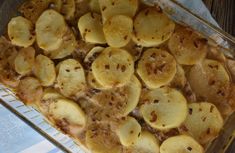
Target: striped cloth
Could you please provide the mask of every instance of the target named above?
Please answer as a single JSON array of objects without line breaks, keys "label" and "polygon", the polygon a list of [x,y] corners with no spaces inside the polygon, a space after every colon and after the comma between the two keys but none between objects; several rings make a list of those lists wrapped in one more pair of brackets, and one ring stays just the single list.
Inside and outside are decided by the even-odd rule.
[{"label": "striped cloth", "polygon": [[[59,153],[63,152],[61,151],[48,141],[36,132],[6,109],[1,105],[0,106],[0,153]],[[205,6],[201,0],[177,0],[187,7],[207,20],[214,24],[218,26],[218,25],[212,17],[210,13]]]}]

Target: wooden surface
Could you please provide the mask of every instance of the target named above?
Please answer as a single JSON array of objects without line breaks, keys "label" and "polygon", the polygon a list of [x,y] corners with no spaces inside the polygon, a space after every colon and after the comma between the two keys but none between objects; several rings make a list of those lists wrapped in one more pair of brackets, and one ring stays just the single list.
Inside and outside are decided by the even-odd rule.
[{"label": "wooden surface", "polygon": [[212,15],[222,28],[223,29],[227,32],[234,36],[235,36],[235,0],[203,0],[206,5],[210,11],[211,11]]}]

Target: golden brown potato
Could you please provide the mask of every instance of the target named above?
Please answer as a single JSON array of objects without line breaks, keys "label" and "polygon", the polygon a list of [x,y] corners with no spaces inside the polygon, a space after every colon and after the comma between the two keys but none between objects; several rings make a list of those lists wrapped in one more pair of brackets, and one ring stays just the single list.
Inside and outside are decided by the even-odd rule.
[{"label": "golden brown potato", "polygon": [[33,47],[29,47],[27,48],[22,48],[18,53],[14,61],[15,65],[15,68],[16,72],[22,75],[23,75],[27,74],[31,72],[34,65],[35,55],[35,49]]},{"label": "golden brown potato", "polygon": [[27,105],[37,106],[41,99],[43,94],[43,89],[40,83],[36,78],[32,77],[26,77],[21,80],[17,88],[17,96]]},{"label": "golden brown potato", "polygon": [[212,141],[219,133],[219,132],[222,128],[223,124],[223,119],[220,113],[216,107],[216,106],[210,103],[206,102],[203,102],[199,103],[193,103],[189,104],[188,109],[188,115],[186,119],[182,125],[183,128],[180,128],[181,132],[187,134],[191,135],[194,138],[201,144],[205,145]]},{"label": "golden brown potato", "polygon": [[53,61],[51,60],[46,56],[42,55],[38,55],[35,60],[34,69],[33,71],[35,75],[40,81],[43,87],[44,86],[49,86],[53,85],[54,82],[56,77],[55,66]]},{"label": "golden brown potato", "polygon": [[189,65],[193,65],[198,63],[202,61],[205,57],[207,53],[208,50],[207,41],[206,39],[201,37],[191,29],[183,27],[181,27],[177,29],[176,30],[170,39],[168,45],[171,52],[174,56],[179,64]]}]

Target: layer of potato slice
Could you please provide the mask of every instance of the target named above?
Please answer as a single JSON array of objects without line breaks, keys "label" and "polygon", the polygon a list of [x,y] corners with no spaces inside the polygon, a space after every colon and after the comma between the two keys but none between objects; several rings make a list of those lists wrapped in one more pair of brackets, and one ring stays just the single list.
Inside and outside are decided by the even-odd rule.
[{"label": "layer of potato slice", "polygon": [[184,153],[204,153],[204,149],[203,148],[197,141],[190,137],[185,135],[181,135],[177,136],[171,137],[166,140],[161,144],[160,148],[160,152],[163,153],[177,153],[175,152]]},{"label": "layer of potato slice", "polygon": [[71,31],[73,30],[68,29],[66,34],[63,37],[63,41],[61,45],[58,49],[51,51],[47,52],[49,51],[44,51],[50,58],[55,59],[60,59],[66,57],[70,55],[75,51],[78,46],[77,41],[76,43],[76,39],[73,32]]},{"label": "layer of potato slice", "polygon": [[102,52],[95,60],[92,64],[92,71],[94,76],[98,82],[102,85],[106,87],[115,87],[122,86],[126,84],[130,81],[130,79],[134,72],[134,62],[132,56],[126,51],[122,49],[108,47],[104,50]]},{"label": "layer of potato slice", "polygon": [[174,22],[167,17],[162,11],[159,11],[155,8],[146,8],[138,13],[136,17],[135,16],[134,24],[133,41],[134,41],[139,45],[146,47],[150,47],[157,46],[161,44],[170,38],[174,30],[175,26]]},{"label": "layer of potato slice", "polygon": [[26,48],[22,48],[18,53],[14,61],[15,67],[16,72],[22,75],[23,75],[27,74],[31,72],[34,65],[35,55],[35,49],[33,47],[30,47]]},{"label": "layer of potato slice", "polygon": [[17,16],[17,17],[12,18],[8,24],[8,34],[10,41],[11,39],[12,44],[23,47],[28,47],[33,44],[35,40],[35,36],[32,34],[34,30],[33,23],[32,25],[31,21],[21,16]]},{"label": "layer of potato slice", "polygon": [[84,63],[86,63],[90,65],[105,48],[104,47],[96,46],[94,47],[89,51],[84,59]]},{"label": "layer of potato slice", "polygon": [[138,0],[117,0],[113,1],[107,0],[99,0],[99,3],[103,20],[103,23],[111,17],[117,15],[123,15],[131,17],[134,17],[136,12],[138,8]]},{"label": "layer of potato slice", "polygon": [[53,85],[56,77],[55,67],[54,63],[51,59],[46,56],[40,54],[36,57],[33,71],[35,75],[40,81],[43,87],[44,86],[49,86]]},{"label": "layer of potato slice", "polygon": [[103,27],[104,35],[107,42],[109,46],[114,47],[122,47],[126,45],[130,41],[131,37],[131,35],[133,27],[133,22],[131,18],[127,16],[121,15],[117,15],[108,19],[105,23]]},{"label": "layer of potato slice", "polygon": [[37,107],[37,106],[40,101],[43,94],[43,89],[41,85],[39,80],[33,77],[26,77],[22,79],[21,79],[16,92],[18,97],[27,105],[31,105]]},{"label": "layer of potato slice", "polygon": [[192,89],[196,95],[198,100],[203,101],[208,101],[216,105],[217,107],[221,112],[224,117],[230,114],[231,114],[232,110],[228,104],[227,98],[229,94],[230,79],[228,73],[222,64],[217,61],[213,60],[205,59],[201,63],[194,66],[191,69],[188,76],[188,80]]},{"label": "layer of potato slice", "polygon": [[87,81],[90,86],[95,89],[102,90],[107,89],[107,88],[103,86],[98,82],[97,81],[94,76],[92,72],[93,71],[89,71],[87,75]]},{"label": "layer of potato slice", "polygon": [[197,63],[198,63],[204,59],[206,55],[208,50],[207,41],[206,39],[201,37],[191,29],[183,27],[179,27],[181,28],[177,28],[174,33],[170,39],[168,44],[170,51],[174,56],[179,64],[189,65],[193,65]]},{"label": "layer of potato slice", "polygon": [[164,88],[160,88],[144,92],[142,96],[141,97],[141,102],[144,104],[140,106],[140,111],[145,121],[151,126],[159,130],[166,130],[177,127],[183,123],[187,116],[187,102],[185,98],[180,92],[175,89],[167,87],[162,87]]},{"label": "layer of potato slice", "polygon": [[36,23],[36,38],[38,46],[43,49],[49,51],[57,49],[60,47],[63,41],[63,39],[62,38],[65,33],[67,29],[67,27],[63,16],[54,10],[50,9],[48,9],[41,14]]},{"label": "layer of potato slice", "polygon": [[174,57],[164,50],[153,48],[151,48],[146,50],[141,58],[138,63],[137,72],[148,88],[153,89],[158,88],[171,82],[174,77],[176,73],[176,62],[174,58]]},{"label": "layer of potato slice", "polygon": [[[59,121],[63,121],[67,122],[68,126],[73,125],[80,129],[80,130],[84,128],[86,124],[86,116],[82,109],[80,108],[78,104],[71,100],[70,100],[63,98],[59,98],[54,102],[49,105],[49,114],[50,118],[52,118],[58,124]],[[63,128],[62,126],[61,128]]]},{"label": "layer of potato slice", "polygon": [[71,97],[75,96],[76,98],[77,94],[79,94],[84,90],[86,85],[86,81],[83,67],[82,66],[79,62],[74,59],[69,59],[65,60],[60,63],[59,64],[58,69],[57,82],[57,86],[62,94],[67,97],[71,98]]},{"label": "layer of potato slice", "polygon": [[188,115],[186,119],[182,125],[181,132],[187,134],[191,135],[200,143],[205,145],[206,144],[213,140],[219,133],[219,132],[222,128],[223,124],[223,118],[222,118],[220,113],[216,107],[216,106],[210,103],[206,102],[203,102],[199,103],[193,103],[188,105]]},{"label": "layer of potato slice", "polygon": [[137,141],[131,146],[127,149],[131,151],[131,153],[159,153],[160,148],[159,143],[155,136],[151,133],[147,131],[142,131],[138,137]]},{"label": "layer of potato slice", "polygon": [[103,30],[102,20],[100,15],[96,13],[88,12],[90,13],[87,13],[81,17],[80,18],[78,21],[78,28],[82,37],[84,41],[91,43],[105,44],[106,42],[104,35]]},{"label": "layer of potato slice", "polygon": [[121,153],[122,151],[122,147],[119,141],[118,142],[118,138],[115,133],[111,131],[111,130],[107,125],[93,124],[89,126],[86,132],[86,144],[90,151],[94,153],[110,153],[108,152],[115,153]]},{"label": "layer of potato slice", "polygon": [[131,117],[128,116],[125,120],[120,121],[120,122],[115,132],[116,132],[117,136],[119,137],[120,141],[123,146],[127,146],[127,147],[134,144],[136,142],[141,131],[141,127],[137,120],[135,118]]}]

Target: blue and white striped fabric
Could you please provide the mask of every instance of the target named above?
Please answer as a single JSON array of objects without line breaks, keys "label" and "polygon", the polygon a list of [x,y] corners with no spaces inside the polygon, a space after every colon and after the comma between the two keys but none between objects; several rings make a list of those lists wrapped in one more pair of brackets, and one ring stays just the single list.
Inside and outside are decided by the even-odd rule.
[{"label": "blue and white striped fabric", "polygon": [[[1,105],[0,106],[0,153],[59,153],[63,152],[61,151],[48,141],[46,140],[36,132],[6,109]],[[214,24],[217,25],[217,24],[210,14],[201,0],[177,0],[180,2],[190,9],[195,13],[197,13],[204,18]]]}]

